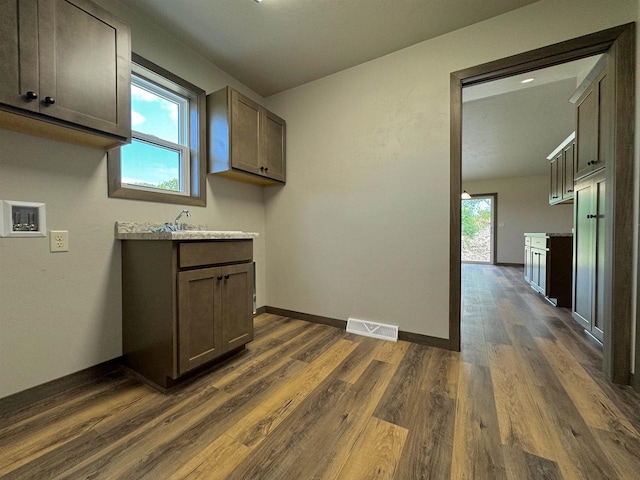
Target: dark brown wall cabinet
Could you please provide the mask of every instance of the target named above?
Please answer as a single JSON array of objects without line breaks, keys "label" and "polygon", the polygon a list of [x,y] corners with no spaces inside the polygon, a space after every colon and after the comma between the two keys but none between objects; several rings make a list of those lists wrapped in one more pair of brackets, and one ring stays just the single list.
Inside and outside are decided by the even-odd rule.
[{"label": "dark brown wall cabinet", "polygon": [[603,338],[605,250],[605,174],[603,170],[576,183],[576,193],[574,211],[574,247],[575,255],[574,259],[573,304],[573,318],[602,342]]},{"label": "dark brown wall cabinet", "polygon": [[125,143],[130,139],[130,39],[129,27],[101,8],[86,0],[2,0],[0,20],[0,121],[0,127],[65,141],[104,148],[108,148]]},{"label": "dark brown wall cabinet", "polygon": [[606,166],[607,162],[612,158],[613,153],[614,101],[614,73],[608,64],[604,69],[581,95],[576,103],[576,151],[574,171],[574,179],[579,179]]},{"label": "dark brown wall cabinet", "polygon": [[549,302],[556,306],[571,307],[572,243],[572,234],[525,233],[525,279],[529,282],[533,289],[545,296]]},{"label": "dark brown wall cabinet", "polygon": [[229,87],[226,87],[207,96],[208,131],[209,145],[209,172],[232,179],[265,186],[283,184],[286,180],[286,122],[245,96]]},{"label": "dark brown wall cabinet", "polygon": [[122,245],[123,297],[123,357],[127,366],[157,386],[164,388],[170,387],[184,375],[217,359],[222,355],[240,348],[253,339],[253,285],[252,240],[204,241],[124,240]]},{"label": "dark brown wall cabinet", "polygon": [[574,171],[575,149],[575,133],[573,133],[564,141],[547,157],[550,161],[550,179],[549,204],[569,203],[573,203],[574,193]]}]

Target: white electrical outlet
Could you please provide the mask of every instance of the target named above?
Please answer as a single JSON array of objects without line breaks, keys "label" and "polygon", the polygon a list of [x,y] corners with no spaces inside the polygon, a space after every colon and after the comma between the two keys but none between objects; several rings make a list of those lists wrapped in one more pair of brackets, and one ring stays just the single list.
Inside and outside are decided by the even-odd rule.
[{"label": "white electrical outlet", "polygon": [[69,242],[68,231],[62,231],[50,230],[50,252],[65,252],[69,251]]}]

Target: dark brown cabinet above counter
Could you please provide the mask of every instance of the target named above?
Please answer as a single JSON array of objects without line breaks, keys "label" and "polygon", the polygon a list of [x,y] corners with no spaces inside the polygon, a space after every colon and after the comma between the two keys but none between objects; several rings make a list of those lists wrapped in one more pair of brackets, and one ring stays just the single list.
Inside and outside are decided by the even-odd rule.
[{"label": "dark brown cabinet above counter", "polygon": [[286,180],[286,121],[228,86],[207,96],[208,135],[209,147],[209,173],[248,183],[266,186],[284,184]]},{"label": "dark brown cabinet above counter", "polygon": [[572,132],[547,158],[550,162],[550,179],[549,202],[552,205],[562,203],[572,203],[574,196],[574,179],[573,175],[575,155],[575,132]]},{"label": "dark brown cabinet above counter", "polygon": [[130,28],[105,10],[86,0],[10,0],[2,3],[3,13],[0,17],[0,64],[0,127],[63,141],[102,148],[110,148],[127,142],[130,138]]}]

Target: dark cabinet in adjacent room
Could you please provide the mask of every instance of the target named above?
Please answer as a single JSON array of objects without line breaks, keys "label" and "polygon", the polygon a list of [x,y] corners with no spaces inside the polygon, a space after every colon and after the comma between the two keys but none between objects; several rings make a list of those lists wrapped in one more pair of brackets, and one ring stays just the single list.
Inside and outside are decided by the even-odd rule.
[{"label": "dark cabinet in adjacent room", "polygon": [[588,177],[576,183],[576,189],[574,215],[574,268],[573,295],[573,318],[581,324],[588,331],[602,342],[603,336],[604,280],[605,244],[605,175],[604,171]]}]

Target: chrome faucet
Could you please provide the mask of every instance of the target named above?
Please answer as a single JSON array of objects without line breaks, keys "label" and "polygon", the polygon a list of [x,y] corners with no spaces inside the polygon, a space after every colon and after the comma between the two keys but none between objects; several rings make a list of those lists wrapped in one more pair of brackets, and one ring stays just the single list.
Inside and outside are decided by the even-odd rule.
[{"label": "chrome faucet", "polygon": [[187,209],[183,209],[180,213],[176,218],[174,222],[174,226],[176,230],[185,230],[186,228],[186,223],[179,224],[179,219],[184,215],[188,216],[186,217],[191,217],[190,213]]}]

